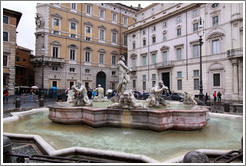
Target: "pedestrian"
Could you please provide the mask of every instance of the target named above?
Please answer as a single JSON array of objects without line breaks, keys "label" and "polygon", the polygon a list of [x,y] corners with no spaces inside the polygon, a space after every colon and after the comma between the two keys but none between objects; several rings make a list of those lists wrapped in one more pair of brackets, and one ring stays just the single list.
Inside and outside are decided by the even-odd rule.
[{"label": "pedestrian", "polygon": [[62,102],[62,92],[60,90],[57,98],[58,102]]},{"label": "pedestrian", "polygon": [[221,97],[222,95],[220,91],[217,93],[218,101],[219,102],[221,102]]},{"label": "pedestrian", "polygon": [[207,105],[208,98],[208,94],[206,92],[205,99],[205,104]]},{"label": "pedestrian", "polygon": [[30,92],[30,101],[33,101],[33,97],[34,93],[32,89]]},{"label": "pedestrian", "polygon": [[4,97],[3,95],[4,99],[4,103],[8,103],[8,96],[9,94],[8,89],[5,89],[3,93]]},{"label": "pedestrian", "polygon": [[216,91],[214,91],[213,96],[214,98],[214,102],[216,102]]}]

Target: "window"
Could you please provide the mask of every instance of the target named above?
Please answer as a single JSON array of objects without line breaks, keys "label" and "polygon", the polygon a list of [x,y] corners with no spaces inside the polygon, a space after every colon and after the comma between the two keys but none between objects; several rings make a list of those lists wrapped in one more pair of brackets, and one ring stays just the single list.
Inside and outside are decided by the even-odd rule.
[{"label": "window", "polygon": [[199,90],[199,79],[194,79],[194,90]]},{"label": "window", "polygon": [[90,37],[86,37],[86,41],[91,41],[91,38]]},{"label": "window", "polygon": [[167,21],[163,22],[163,28],[166,28],[167,26],[167,22],[165,22]]},{"label": "window", "polygon": [[220,5],[218,3],[214,3],[213,5],[212,3],[212,8],[216,8]]},{"label": "window", "polygon": [[115,84],[116,83],[112,82],[112,89],[115,89]]},{"label": "window", "polygon": [[152,86],[153,88],[156,84],[156,81],[152,81]]},{"label": "window", "polygon": [[126,27],[128,24],[128,17],[126,16],[124,16],[124,20],[122,21],[124,21],[123,23]]},{"label": "window", "polygon": [[88,74],[90,73],[90,69],[85,69],[85,73]]},{"label": "window", "polygon": [[146,82],[144,80],[143,85],[143,90],[146,90]]},{"label": "window", "polygon": [[58,58],[58,54],[59,48],[57,47],[53,47],[53,51],[52,56],[54,58]]},{"label": "window", "polygon": [[143,75],[142,77],[143,81],[146,81],[146,75]]},{"label": "window", "polygon": [[16,61],[20,61],[20,58],[18,57],[16,57]]},{"label": "window", "polygon": [[156,64],[156,54],[152,54],[152,64]]},{"label": "window", "polygon": [[137,48],[136,47],[136,45],[134,41],[132,44],[133,45],[133,49]]},{"label": "window", "polygon": [[23,62],[27,61],[25,60],[27,59],[23,59]]},{"label": "window", "polygon": [[3,41],[8,41],[8,32],[3,32]]},{"label": "window", "polygon": [[90,26],[86,26],[86,33],[91,33],[91,27]]},{"label": "window", "polygon": [[3,17],[3,23],[8,24],[9,20],[8,18],[10,17],[4,16]]},{"label": "window", "polygon": [[70,87],[71,90],[72,88],[72,87],[74,84],[75,83],[70,81],[69,83]]},{"label": "window", "polygon": [[116,71],[112,71],[112,76],[115,76],[116,75]]},{"label": "window", "polygon": [[152,32],[156,31],[156,26],[153,26],[152,28]]},{"label": "window", "polygon": [[118,33],[114,32],[112,34],[112,42],[115,43],[117,42],[117,34]]},{"label": "window", "polygon": [[213,49],[212,47],[213,51],[213,54],[219,54],[220,52],[220,44],[219,40],[214,40],[213,42],[212,40],[212,45]]},{"label": "window", "polygon": [[181,52],[181,48],[177,48],[177,60],[181,60],[182,58]]},{"label": "window", "polygon": [[177,31],[177,35],[178,37],[181,36],[181,28],[178,28]]},{"label": "window", "polygon": [[196,9],[197,10],[193,10],[193,15],[194,17],[198,15],[198,10]]},{"label": "window", "polygon": [[199,57],[199,48],[198,44],[194,44],[196,45],[193,45],[193,58]]},{"label": "window", "polygon": [[136,80],[133,80],[133,88],[136,88]]},{"label": "window", "polygon": [[146,56],[143,56],[142,58],[142,62],[143,66],[146,66],[147,64],[147,60]]},{"label": "window", "polygon": [[8,57],[4,55],[3,58],[3,66],[8,66]]},{"label": "window", "polygon": [[163,33],[163,41],[167,41],[167,33]]},{"label": "window", "polygon": [[178,16],[177,19],[177,23],[180,23],[181,21],[181,16]]},{"label": "window", "polygon": [[85,55],[86,53],[85,60],[86,62],[90,62],[90,52],[86,51]]},{"label": "window", "polygon": [[198,30],[198,23],[194,23],[193,26],[193,32],[197,32]]},{"label": "window", "polygon": [[217,26],[218,24],[218,16],[214,16],[213,18],[212,16],[212,20],[213,22],[212,21],[213,26]]},{"label": "window", "polygon": [[75,60],[75,50],[74,49],[70,49],[70,60]]},{"label": "window", "polygon": [[52,69],[53,71],[57,71],[58,69],[58,67],[53,66]]},{"label": "window", "polygon": [[143,46],[146,46],[146,39],[143,39]]},{"label": "window", "polygon": [[213,86],[220,86],[220,74],[219,73],[217,74],[213,74]]},{"label": "window", "polygon": [[194,77],[198,77],[199,75],[199,70],[194,70],[193,73]]},{"label": "window", "polygon": [[126,45],[127,47],[127,35],[124,35],[123,42],[125,47]]},{"label": "window", "polygon": [[152,43],[156,43],[156,37],[154,36],[152,36]]},{"label": "window", "polygon": [[99,35],[100,35],[99,38],[101,40],[105,40],[105,30],[101,29],[100,28]]},{"label": "window", "polygon": [[136,58],[132,58],[132,67],[135,68],[136,66]]},{"label": "window", "polygon": [[116,65],[116,56],[114,54],[112,57],[112,65]]},{"label": "window", "polygon": [[143,29],[143,35],[147,34],[146,33],[145,29],[144,31]]},{"label": "window", "polygon": [[101,9],[100,10],[100,18],[103,19],[105,18],[105,10]]},{"label": "window", "polygon": [[112,21],[116,23],[117,21],[117,14],[116,13],[112,13]]},{"label": "window", "polygon": [[91,9],[93,8],[89,5],[87,5],[86,9],[86,13],[89,14],[91,14]]},{"label": "window", "polygon": [[178,78],[182,78],[182,71],[178,71],[180,72],[177,72],[177,76]]},{"label": "window", "polygon": [[104,54],[100,53],[99,56],[99,63],[102,64],[104,63]]},{"label": "window", "polygon": [[55,26],[59,26],[59,19],[55,18],[53,18],[53,25]]},{"label": "window", "polygon": [[76,3],[72,3],[71,6],[72,9],[75,10],[76,10]]},{"label": "window", "polygon": [[156,74],[152,74],[152,80],[156,80]]},{"label": "window", "polygon": [[53,34],[59,34],[59,31],[55,31],[54,29]]},{"label": "window", "polygon": [[71,23],[71,28],[70,26],[71,30],[76,30],[76,23]]},{"label": "window", "polygon": [[182,80],[177,80],[177,85],[178,85],[177,89],[180,90],[182,90]]},{"label": "window", "polygon": [[163,54],[163,65],[166,66],[167,66],[167,51],[164,51]]},{"label": "window", "polygon": [[70,72],[75,72],[75,68],[70,68]]},{"label": "window", "polygon": [[57,87],[57,81],[52,81],[52,85],[53,87]]}]

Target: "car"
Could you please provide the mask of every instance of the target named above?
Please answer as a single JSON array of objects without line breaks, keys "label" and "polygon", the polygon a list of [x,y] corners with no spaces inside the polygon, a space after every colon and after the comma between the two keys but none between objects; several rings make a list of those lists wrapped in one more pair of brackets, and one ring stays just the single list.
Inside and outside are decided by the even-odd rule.
[{"label": "car", "polygon": [[144,93],[143,94],[142,99],[145,100],[149,97],[150,93],[146,92]]},{"label": "car", "polygon": [[142,96],[141,92],[134,90],[133,93],[135,98],[138,99],[142,99],[143,95]]},{"label": "car", "polygon": [[167,98],[170,98],[172,100],[183,101],[184,99],[184,94],[180,93],[173,93]]}]

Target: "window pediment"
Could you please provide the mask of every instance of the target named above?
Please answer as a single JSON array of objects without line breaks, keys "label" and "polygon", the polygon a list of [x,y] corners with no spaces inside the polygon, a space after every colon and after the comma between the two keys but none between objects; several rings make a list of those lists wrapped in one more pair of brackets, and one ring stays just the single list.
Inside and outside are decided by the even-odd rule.
[{"label": "window pediment", "polygon": [[72,44],[67,47],[72,48],[78,49],[78,47],[74,44]]},{"label": "window pediment", "polygon": [[62,19],[62,16],[57,13],[53,14],[50,15],[53,17],[54,17]]},{"label": "window pediment", "polygon": [[51,44],[51,45],[60,46],[61,46],[60,42],[56,41],[52,41]]},{"label": "window pediment", "polygon": [[118,55],[118,52],[116,51],[112,51],[111,54],[114,55]]},{"label": "window pediment", "polygon": [[77,19],[73,18],[69,18],[70,23],[71,22],[75,22],[78,23],[79,21]]},{"label": "window pediment", "polygon": [[133,53],[129,56],[132,58],[137,56],[137,54]]},{"label": "window pediment", "polygon": [[225,36],[225,34],[221,32],[214,32],[210,34],[207,38],[207,40],[219,37],[221,37]]},{"label": "window pediment", "polygon": [[85,47],[84,50],[89,51],[94,51],[90,48],[92,47]]},{"label": "window pediment", "polygon": [[99,49],[98,52],[101,53],[105,53],[107,52],[103,49]]},{"label": "window pediment", "polygon": [[218,63],[211,65],[209,69],[210,71],[215,70],[223,70],[224,69],[223,65],[222,65]]},{"label": "window pediment", "polygon": [[102,25],[97,27],[100,29],[102,29],[106,30],[106,27]]},{"label": "window pediment", "polygon": [[168,50],[169,50],[169,46],[164,45],[164,47],[163,45],[160,49],[161,51]]},{"label": "window pediment", "polygon": [[86,25],[93,26],[93,24],[89,22],[85,22],[84,24]]},{"label": "window pediment", "polygon": [[116,29],[111,29],[111,32],[115,32],[118,33],[118,30]]},{"label": "window pediment", "polygon": [[184,47],[184,44],[180,44],[173,46],[176,48],[180,47]]}]

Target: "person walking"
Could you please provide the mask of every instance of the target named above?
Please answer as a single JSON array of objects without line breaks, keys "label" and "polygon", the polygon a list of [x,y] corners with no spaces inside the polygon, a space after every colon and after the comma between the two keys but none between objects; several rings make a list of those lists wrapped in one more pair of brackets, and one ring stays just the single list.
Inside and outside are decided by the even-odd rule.
[{"label": "person walking", "polygon": [[206,92],[205,99],[205,103],[207,106],[208,98],[208,94]]},{"label": "person walking", "polygon": [[213,96],[214,98],[214,102],[216,102],[216,91],[214,91]]},{"label": "person walking", "polygon": [[5,89],[3,94],[4,96],[3,95],[4,99],[4,103],[8,103],[8,97],[9,93],[7,89]]},{"label": "person walking", "polygon": [[218,101],[219,102],[221,102],[221,97],[222,95],[220,91],[217,93]]},{"label": "person walking", "polygon": [[60,90],[57,98],[58,102],[62,102],[62,92]]},{"label": "person walking", "polygon": [[33,97],[34,93],[32,89],[30,92],[30,101],[33,101]]}]

